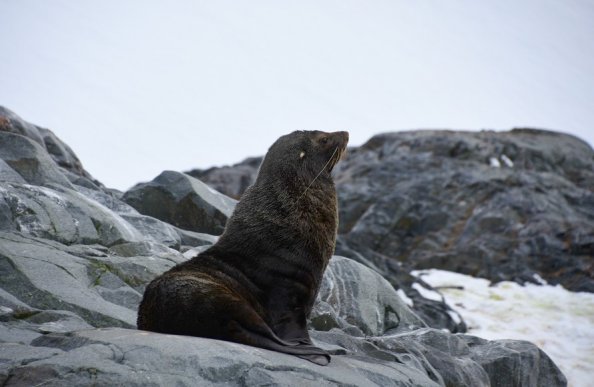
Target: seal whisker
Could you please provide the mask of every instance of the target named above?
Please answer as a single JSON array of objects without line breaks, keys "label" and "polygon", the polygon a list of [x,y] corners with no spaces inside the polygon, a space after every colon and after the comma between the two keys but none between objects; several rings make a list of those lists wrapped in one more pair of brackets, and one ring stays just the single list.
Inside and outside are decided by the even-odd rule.
[{"label": "seal whisker", "polygon": [[331,162],[333,159],[336,153],[339,148],[339,146],[337,146],[332,154],[328,160],[324,165],[320,171],[314,178],[306,188],[303,193],[299,196],[295,202],[295,206],[299,200],[306,194],[308,190]]}]

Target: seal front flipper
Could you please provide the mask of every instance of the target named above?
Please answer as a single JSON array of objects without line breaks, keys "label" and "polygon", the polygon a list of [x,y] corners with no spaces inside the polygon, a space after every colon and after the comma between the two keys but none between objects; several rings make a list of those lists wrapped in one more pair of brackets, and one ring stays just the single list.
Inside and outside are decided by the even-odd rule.
[{"label": "seal front flipper", "polygon": [[318,365],[325,366],[329,364],[331,359],[330,355],[296,355],[299,357],[309,361]]},{"label": "seal front flipper", "polygon": [[328,365],[331,361],[331,357],[329,353],[321,348],[318,347],[312,344],[309,338],[307,340],[303,340],[296,348],[300,348],[309,351],[313,351],[317,352],[316,354],[302,355],[296,355],[299,357],[319,365],[324,366]]}]

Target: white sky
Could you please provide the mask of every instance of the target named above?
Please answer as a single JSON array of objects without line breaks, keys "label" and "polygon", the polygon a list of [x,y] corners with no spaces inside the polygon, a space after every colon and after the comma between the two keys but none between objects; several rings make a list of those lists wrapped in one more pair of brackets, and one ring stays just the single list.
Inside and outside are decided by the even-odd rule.
[{"label": "white sky", "polygon": [[262,154],[279,135],[298,129],[350,130],[352,145],[359,145],[378,132],[418,128],[501,129],[523,126],[547,128],[572,133],[594,145],[594,0],[458,0],[322,1],[136,1],[0,0],[0,103],[27,120],[51,129],[74,149],[89,172],[109,186],[125,190],[136,182],[149,180],[165,169],[183,170],[237,162],[248,156]]}]

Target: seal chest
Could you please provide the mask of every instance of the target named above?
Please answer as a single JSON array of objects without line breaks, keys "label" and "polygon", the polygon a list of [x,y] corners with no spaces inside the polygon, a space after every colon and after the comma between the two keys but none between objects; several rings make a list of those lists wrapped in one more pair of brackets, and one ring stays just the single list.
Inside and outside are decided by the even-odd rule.
[{"label": "seal chest", "polygon": [[348,132],[297,131],[281,137],[270,147],[262,163],[255,183],[247,189],[228,221],[224,233],[212,247],[193,258],[174,267],[151,282],[146,289],[138,311],[138,328],[163,333],[190,335],[232,341],[294,355],[325,366],[331,360],[328,353],[312,344],[306,326],[306,319],[310,313],[322,279],[323,273],[334,250],[338,220],[336,193],[331,171],[344,153],[348,140]]}]

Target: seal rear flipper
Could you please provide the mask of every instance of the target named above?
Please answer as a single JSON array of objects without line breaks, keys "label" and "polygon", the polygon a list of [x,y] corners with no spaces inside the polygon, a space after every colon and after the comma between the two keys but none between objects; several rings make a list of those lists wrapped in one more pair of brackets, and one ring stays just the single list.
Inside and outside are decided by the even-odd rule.
[{"label": "seal rear flipper", "polygon": [[281,339],[266,325],[261,325],[255,326],[253,330],[248,329],[237,322],[237,321],[232,322],[234,333],[230,339],[237,342],[296,356],[312,362],[319,365],[326,365],[330,363],[331,357],[329,353],[322,349],[313,345],[305,345],[294,342],[288,342]]}]

